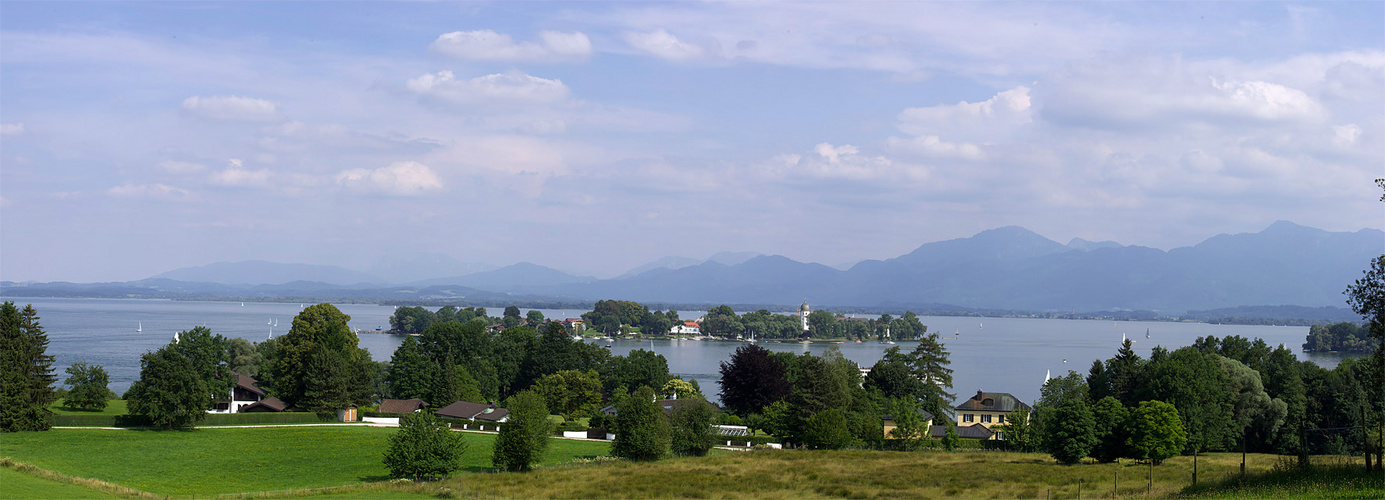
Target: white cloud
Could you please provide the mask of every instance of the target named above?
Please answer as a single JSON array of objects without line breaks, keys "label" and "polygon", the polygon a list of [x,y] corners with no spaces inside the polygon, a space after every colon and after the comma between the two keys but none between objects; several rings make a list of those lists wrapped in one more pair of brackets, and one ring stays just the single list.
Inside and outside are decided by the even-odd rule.
[{"label": "white cloud", "polygon": [[675,36],[663,29],[646,33],[634,32],[626,33],[625,39],[633,48],[660,58],[672,61],[684,61],[701,58],[706,52],[702,47],[681,41]]},{"label": "white cloud", "polygon": [[27,130],[23,123],[2,123],[0,126],[0,137],[7,137],[25,134]]},{"label": "white cloud", "polygon": [[134,184],[126,184],[110,188],[107,193],[112,196],[123,198],[172,201],[187,201],[191,199],[191,193],[184,189],[159,183],[138,185]]},{"label": "white cloud", "polygon": [[341,172],[336,178],[338,184],[350,189],[401,196],[407,196],[424,194],[442,189],[443,185],[438,176],[426,165],[412,161],[400,161],[374,170],[362,169],[354,169]]},{"label": "white cloud", "polygon": [[1356,143],[1362,133],[1362,128],[1353,123],[1345,125],[1333,127],[1334,135],[1333,141],[1340,145],[1348,145]]},{"label": "white cloud", "polygon": [[985,101],[977,102],[960,102],[956,104],[909,108],[900,113],[898,128],[908,134],[922,136],[932,135],[983,141],[1001,136],[1011,128],[1029,124],[1032,120],[1032,107],[1029,87],[1022,86],[1000,92]]},{"label": "white cloud", "polygon": [[887,140],[887,145],[892,148],[930,157],[941,158],[957,158],[969,160],[979,160],[984,158],[984,153],[981,147],[975,144],[963,142],[945,142],[935,135],[927,135],[909,138],[902,138],[892,137]]},{"label": "white cloud", "polygon": [[817,144],[814,148],[814,152],[831,163],[839,163],[843,156],[849,157],[858,154],[859,150],[855,146],[849,145],[844,145],[836,147],[826,142]]},{"label": "white cloud", "polygon": [[183,100],[181,107],[185,112],[213,119],[239,121],[274,121],[279,119],[278,104],[274,102],[262,99],[236,96],[213,96],[209,97],[193,96]]},{"label": "white cloud", "polygon": [[432,52],[459,59],[472,60],[530,62],[579,61],[589,58],[593,51],[590,39],[581,32],[566,33],[553,31],[544,31],[540,33],[538,42],[514,42],[510,36],[489,30],[449,32],[439,36],[429,47]]},{"label": "white cloud", "polygon": [[407,88],[416,93],[460,104],[509,103],[552,103],[561,101],[567,98],[570,90],[560,80],[540,78],[516,71],[499,74],[491,74],[465,80],[456,79],[451,71],[441,71],[435,74],[427,74],[408,80]]},{"label": "white cloud", "polygon": [[184,174],[200,172],[206,169],[206,166],[193,162],[170,160],[159,163],[159,166],[168,172],[178,174]]},{"label": "white cloud", "polygon": [[268,184],[270,173],[267,169],[245,170],[242,160],[230,158],[228,168],[212,174],[211,180],[214,184],[245,187],[252,186],[263,186]]}]

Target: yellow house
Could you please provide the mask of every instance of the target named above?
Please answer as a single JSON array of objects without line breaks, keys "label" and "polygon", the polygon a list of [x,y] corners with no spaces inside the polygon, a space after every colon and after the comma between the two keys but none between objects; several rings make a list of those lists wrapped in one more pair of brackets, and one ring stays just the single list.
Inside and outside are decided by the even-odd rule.
[{"label": "yellow house", "polygon": [[1030,407],[1009,393],[991,393],[978,390],[977,394],[956,407],[957,426],[960,428],[966,426],[980,425],[995,433],[989,438],[995,440],[1004,440],[1003,432],[1000,428],[1015,411],[1022,409],[1028,412],[1033,411]]},{"label": "yellow house", "polygon": [[[931,413],[921,409],[917,410],[922,425],[920,437],[929,437],[932,427],[932,422],[934,417]],[[883,436],[887,439],[893,439],[891,432],[897,428],[894,417],[890,415],[884,415],[882,418]]]}]

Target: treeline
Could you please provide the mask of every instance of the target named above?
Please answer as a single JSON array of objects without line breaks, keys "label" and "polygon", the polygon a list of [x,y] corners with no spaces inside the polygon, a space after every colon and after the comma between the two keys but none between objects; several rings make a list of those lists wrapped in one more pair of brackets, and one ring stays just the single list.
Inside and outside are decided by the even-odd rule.
[{"label": "treeline", "polygon": [[1381,341],[1371,338],[1369,327],[1346,322],[1329,325],[1315,325],[1311,327],[1302,348],[1308,352],[1339,352],[1363,354],[1374,353]]},{"label": "treeline", "polygon": [[522,318],[519,307],[512,305],[504,308],[502,316],[498,318],[488,317],[486,307],[469,307],[461,308],[451,305],[440,307],[437,311],[432,311],[420,306],[398,306],[390,319],[391,329],[388,333],[408,335],[419,335],[433,324],[453,322],[465,323],[476,322],[484,326],[498,324],[508,328],[522,325],[536,327],[546,321],[541,311],[531,310]]},{"label": "treeline", "polygon": [[[1231,336],[1220,339],[1211,336],[1198,339],[1194,345],[1171,351],[1156,346],[1148,360],[1135,355],[1128,339],[1112,359],[1094,361],[1085,378],[1074,372],[1046,383],[1036,406],[1033,439],[1011,439],[1015,447],[1042,449],[1069,463],[1088,456],[1104,462],[1140,454],[1150,424],[1136,419],[1152,401],[1167,404],[1177,413],[1176,433],[1183,436],[1174,440],[1181,453],[1240,450],[1293,455],[1302,452],[1304,429],[1373,426],[1383,409],[1377,371],[1370,363],[1347,359],[1330,371],[1308,361],[1299,362],[1291,351],[1283,346],[1271,349],[1263,340]],[[1314,446],[1314,453],[1361,453],[1364,445],[1359,436],[1351,440],[1337,434]]]}]

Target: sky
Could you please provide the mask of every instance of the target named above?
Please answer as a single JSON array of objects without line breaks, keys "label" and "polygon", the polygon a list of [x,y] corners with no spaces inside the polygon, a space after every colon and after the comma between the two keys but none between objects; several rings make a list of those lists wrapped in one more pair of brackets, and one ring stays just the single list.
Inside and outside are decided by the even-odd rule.
[{"label": "sky", "polygon": [[1385,2],[613,2],[233,2],[0,2],[0,280],[118,282],[215,262],[248,260],[337,265],[368,271],[389,263],[446,260],[501,266],[523,261],[605,278],[668,255],[701,259],[722,251],[750,251],[833,265],[895,257],[924,244],[1016,224],[1065,244],[1072,237],[1165,249],[1191,245],[1217,234],[1260,231],[1278,219],[1338,232],[1385,226],[1385,209],[1373,180],[1385,172]]}]

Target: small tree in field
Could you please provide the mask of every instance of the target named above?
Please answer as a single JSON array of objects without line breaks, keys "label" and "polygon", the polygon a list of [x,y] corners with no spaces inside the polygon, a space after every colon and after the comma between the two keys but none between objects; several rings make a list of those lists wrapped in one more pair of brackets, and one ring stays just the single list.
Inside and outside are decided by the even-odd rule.
[{"label": "small tree in field", "polygon": [[400,429],[389,438],[389,444],[384,457],[384,464],[393,478],[429,479],[446,477],[461,467],[460,460],[468,445],[460,433],[452,432],[447,424],[430,412],[407,414],[400,418]]},{"label": "small tree in field", "polygon": [[670,417],[671,431],[671,450],[675,455],[690,456],[706,456],[715,443],[716,438],[711,429],[714,414],[711,404],[699,399],[694,402],[675,407]]},{"label": "small tree in field", "polygon": [[1173,405],[1159,401],[1145,401],[1132,411],[1128,419],[1129,425],[1129,452],[1131,458],[1149,460],[1159,465],[1165,459],[1179,454],[1186,446],[1188,438],[1177,409]]},{"label": "small tree in field", "polygon": [[495,442],[492,460],[496,468],[509,471],[529,471],[533,464],[539,462],[548,448],[549,438],[553,431],[555,425],[547,419],[549,413],[542,397],[533,391],[525,390],[511,397],[506,403],[510,418],[501,427]]},{"label": "small tree in field", "polygon": [[653,461],[664,457],[670,450],[670,426],[661,409],[655,402],[653,390],[646,386],[640,388],[617,403],[617,414],[614,419],[616,437],[611,448],[612,455],[638,461]]},{"label": "small tree in field", "polygon": [[101,366],[89,364],[85,361],[76,361],[65,370],[69,377],[63,383],[72,387],[65,399],[65,404],[69,407],[84,411],[101,411],[107,406],[109,377],[107,373]]}]

